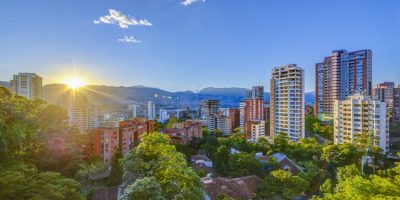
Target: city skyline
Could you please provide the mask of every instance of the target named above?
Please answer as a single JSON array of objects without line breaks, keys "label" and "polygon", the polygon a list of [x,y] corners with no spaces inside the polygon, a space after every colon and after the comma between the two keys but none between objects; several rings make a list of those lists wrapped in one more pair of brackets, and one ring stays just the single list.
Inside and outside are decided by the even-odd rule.
[{"label": "city skyline", "polygon": [[[96,5],[89,1],[81,2],[73,1],[54,3],[39,1],[24,2],[24,8],[20,7],[21,1],[5,1],[1,3],[3,10],[0,14],[3,18],[14,19],[5,22],[1,37],[0,56],[0,80],[9,81],[13,75],[22,72],[33,72],[43,77],[44,84],[61,82],[68,76],[75,73],[89,84],[123,86],[143,85],[172,91],[189,90],[193,91],[207,87],[242,87],[249,88],[254,85],[261,85],[268,88],[271,71],[274,67],[294,63],[305,70],[305,92],[314,91],[314,66],[334,50],[343,49],[350,51],[370,48],[373,52],[373,86],[380,82],[400,80],[400,68],[396,62],[396,54],[400,49],[400,31],[399,2],[394,1],[385,5],[370,1],[357,1],[329,4],[329,9],[321,2],[270,2],[258,1],[251,4],[240,1],[226,4],[226,1],[186,1],[192,4],[177,0],[159,1],[143,1],[100,3]],[[330,24],[325,28],[321,28],[321,24]],[[228,77],[236,77],[234,82]],[[332,10],[341,10],[336,14]]]}]

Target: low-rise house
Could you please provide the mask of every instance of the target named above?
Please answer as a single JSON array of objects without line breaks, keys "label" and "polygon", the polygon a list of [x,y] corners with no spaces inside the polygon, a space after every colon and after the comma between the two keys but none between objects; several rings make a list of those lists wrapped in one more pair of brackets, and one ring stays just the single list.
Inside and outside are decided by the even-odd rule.
[{"label": "low-rise house", "polygon": [[203,181],[204,188],[206,195],[205,200],[213,200],[217,199],[218,195],[224,194],[234,199],[238,199],[249,200],[256,198],[256,190],[258,185],[262,179],[254,175],[250,175],[252,176],[248,176],[237,178],[232,178],[234,179],[222,177],[214,178],[208,177],[202,178],[202,183]]},{"label": "low-rise house", "polygon": [[212,160],[205,155],[201,154],[199,154],[191,156],[191,167],[197,170],[201,171],[206,174],[212,173],[213,171],[213,164]]},{"label": "low-rise house", "polygon": [[[279,168],[283,170],[290,171],[292,175],[296,175],[302,172],[303,172],[303,168],[294,163],[293,161],[288,158],[285,154],[281,153],[276,153],[271,156],[277,161],[277,163]],[[256,153],[256,157],[260,162],[265,163],[269,163],[271,160],[272,159],[268,156],[263,155],[260,151],[259,153]]]}]

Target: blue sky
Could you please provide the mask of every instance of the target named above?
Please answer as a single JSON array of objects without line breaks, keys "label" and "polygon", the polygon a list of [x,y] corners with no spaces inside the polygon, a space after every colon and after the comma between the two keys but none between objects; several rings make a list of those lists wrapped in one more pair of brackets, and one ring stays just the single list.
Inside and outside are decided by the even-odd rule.
[{"label": "blue sky", "polygon": [[[46,0],[1,0],[0,5],[0,17],[2,21],[0,31],[0,80],[8,80],[17,72],[35,72],[43,76],[45,83],[56,83],[73,71],[93,84],[123,86],[143,85],[175,91],[180,90],[194,90],[208,86],[221,87],[250,87],[254,85],[263,85],[268,87],[272,68],[294,62],[306,70],[306,91],[314,91],[314,65],[336,49],[358,50],[368,48],[373,50],[373,76],[374,84],[386,80],[400,82],[400,1],[394,0],[377,1],[373,0],[338,0],[332,1],[302,0],[209,0],[194,2],[189,5],[183,5],[181,0],[68,0],[62,1]],[[126,16],[131,23],[147,20],[152,26],[147,25],[122,27],[117,24],[93,23],[102,16],[110,15],[109,9],[114,9]],[[141,43],[117,41],[125,37],[129,40],[137,39]]]}]

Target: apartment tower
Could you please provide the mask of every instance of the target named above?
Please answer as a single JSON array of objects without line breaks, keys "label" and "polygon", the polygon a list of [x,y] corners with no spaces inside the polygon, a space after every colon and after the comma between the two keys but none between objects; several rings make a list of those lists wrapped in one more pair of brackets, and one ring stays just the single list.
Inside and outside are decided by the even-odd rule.
[{"label": "apartment tower", "polygon": [[13,93],[17,95],[25,97],[29,99],[34,99],[43,97],[42,96],[42,77],[41,77],[34,73],[19,73],[18,75],[14,75],[12,80],[10,82],[10,88]]},{"label": "apartment tower", "polygon": [[270,109],[270,136],[274,136],[275,134],[282,133],[287,134],[292,141],[299,141],[300,139],[305,137],[304,132],[304,111],[305,107],[304,96],[304,70],[295,64],[291,64],[280,67],[277,67],[272,70],[272,77],[270,83],[271,90]]},{"label": "apartment tower", "polygon": [[370,96],[372,92],[372,50],[361,50],[350,52],[345,51],[347,50],[334,50],[332,55],[324,58],[323,62],[315,64],[316,81],[315,110],[314,108],[315,116],[322,120],[328,120],[332,118],[333,112],[333,104],[335,100],[343,100],[355,93],[363,93]]},{"label": "apartment tower", "polygon": [[381,148],[387,153],[389,150],[389,125],[386,116],[386,103],[379,100],[374,100],[369,96],[361,94],[355,94],[350,96],[345,100],[336,100],[334,104],[334,144],[353,143],[357,143],[357,138],[362,135],[366,138],[372,138],[372,144]]}]

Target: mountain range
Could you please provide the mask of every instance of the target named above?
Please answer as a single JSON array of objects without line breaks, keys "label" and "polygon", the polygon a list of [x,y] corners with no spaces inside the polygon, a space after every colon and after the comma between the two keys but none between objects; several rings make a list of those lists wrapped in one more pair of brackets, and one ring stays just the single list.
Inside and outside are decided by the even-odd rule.
[{"label": "mountain range", "polygon": [[[120,104],[144,104],[149,100],[153,101],[158,105],[165,108],[171,108],[196,107],[197,102],[207,99],[219,99],[221,102],[221,107],[238,107],[240,101],[244,99],[246,93],[250,89],[237,87],[225,88],[208,87],[201,90],[197,93],[190,91],[184,91],[172,92],[156,88],[148,87],[140,85],[128,87],[120,86],[88,85],[79,90],[86,95],[90,102],[94,102],[100,104],[107,104],[111,103]],[[67,86],[63,84],[48,84],[43,86],[43,99],[51,103],[60,104],[64,92],[68,90]],[[314,92],[307,92],[305,95],[306,104],[314,104]],[[270,93],[265,91],[265,101],[268,102],[270,98]],[[7,87],[9,86],[9,82],[4,81],[0,81],[0,85]]]},{"label": "mountain range", "polygon": [[[124,87],[93,85],[88,85],[80,90],[88,97],[90,101],[100,103],[109,103],[111,102],[121,104],[128,104],[132,103],[143,104],[150,100],[155,102],[158,105],[162,107],[169,108],[195,107],[197,102],[207,99],[219,99],[221,102],[221,107],[238,107],[240,101],[244,99],[246,92],[250,90],[246,88],[231,87],[233,88],[220,88],[208,87],[201,90],[197,94],[191,91],[187,91],[171,92],[157,88],[153,88],[139,85],[139,86]],[[43,86],[43,98],[48,101],[56,103],[60,102],[63,92],[67,90],[67,86],[62,84],[50,84]],[[305,100],[307,104],[312,104],[314,101],[314,92],[305,93]],[[270,97],[270,93],[265,91],[265,101],[269,101]]]}]

